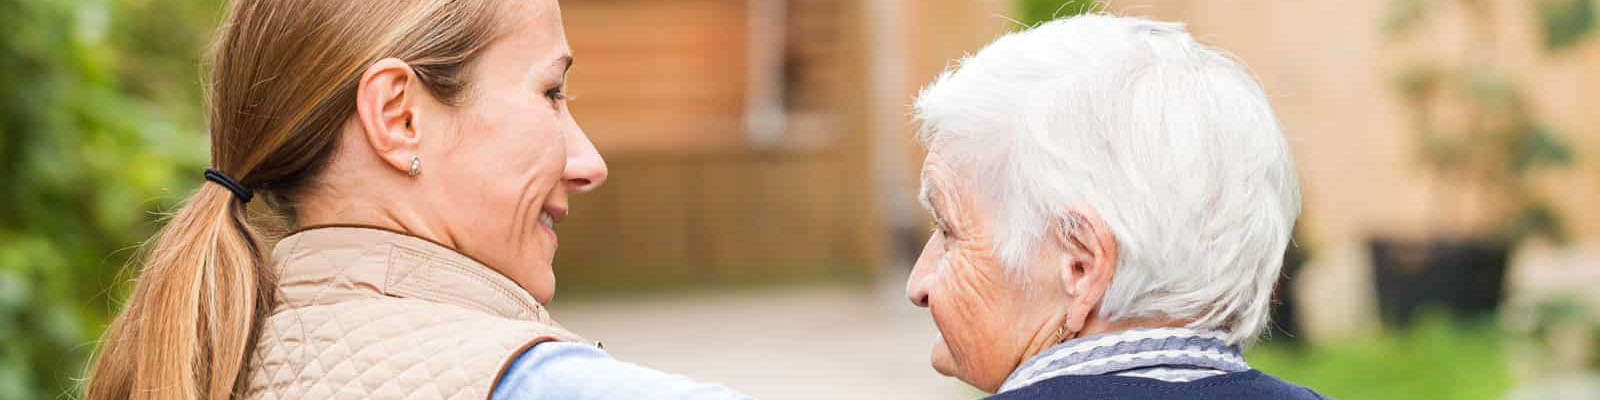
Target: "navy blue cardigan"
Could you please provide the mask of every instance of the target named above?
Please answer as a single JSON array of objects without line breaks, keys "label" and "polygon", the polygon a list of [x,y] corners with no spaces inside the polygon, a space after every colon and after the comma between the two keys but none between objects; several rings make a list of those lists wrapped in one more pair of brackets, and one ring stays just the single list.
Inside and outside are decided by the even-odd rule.
[{"label": "navy blue cardigan", "polygon": [[1204,378],[1188,382],[1170,382],[1145,378],[1108,375],[1068,375],[1045,380],[1007,392],[988,397],[996,400],[1096,400],[1100,399],[1133,400],[1221,399],[1238,400],[1322,400],[1326,398],[1304,387],[1298,386],[1256,370],[1250,370]]}]

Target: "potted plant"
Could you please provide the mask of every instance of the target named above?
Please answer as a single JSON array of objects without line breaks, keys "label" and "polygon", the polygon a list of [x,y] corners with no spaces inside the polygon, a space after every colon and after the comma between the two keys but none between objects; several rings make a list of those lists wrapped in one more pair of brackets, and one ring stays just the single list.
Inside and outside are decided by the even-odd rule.
[{"label": "potted plant", "polygon": [[1299,313],[1299,307],[1295,282],[1307,261],[1312,257],[1313,250],[1306,238],[1303,220],[1293,228],[1291,240],[1285,251],[1279,276],[1274,286],[1269,320],[1271,325],[1267,340],[1273,343],[1282,343],[1294,346],[1302,345],[1301,333],[1304,332]]},{"label": "potted plant", "polygon": [[[1412,131],[1417,135],[1423,161],[1433,185],[1428,238],[1420,240],[1380,236],[1369,241],[1380,314],[1387,326],[1405,327],[1422,307],[1439,307],[1462,317],[1488,314],[1497,308],[1503,296],[1503,285],[1510,253],[1521,241],[1541,237],[1559,242],[1565,238],[1560,216],[1540,195],[1530,181],[1540,170],[1571,165],[1572,152],[1556,132],[1535,118],[1530,104],[1510,77],[1497,65],[1494,49],[1497,16],[1489,0],[1395,0],[1386,29],[1398,40],[1417,40],[1416,26],[1430,17],[1432,9],[1451,3],[1461,6],[1469,34],[1468,47],[1449,59],[1418,63],[1399,74],[1396,87],[1405,103]],[[1543,20],[1547,51],[1560,51],[1582,37],[1592,24],[1592,0],[1544,0],[1536,3]]]}]

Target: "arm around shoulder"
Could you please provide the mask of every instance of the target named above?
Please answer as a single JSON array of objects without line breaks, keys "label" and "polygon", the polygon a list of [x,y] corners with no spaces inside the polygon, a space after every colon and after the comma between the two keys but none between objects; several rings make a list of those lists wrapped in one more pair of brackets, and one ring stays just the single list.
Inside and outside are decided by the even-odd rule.
[{"label": "arm around shoulder", "polygon": [[492,400],[566,399],[581,400],[664,399],[669,400],[742,400],[751,398],[733,391],[721,385],[701,383],[688,378],[617,360],[595,346],[580,343],[550,342],[531,347],[513,361],[494,389]]}]

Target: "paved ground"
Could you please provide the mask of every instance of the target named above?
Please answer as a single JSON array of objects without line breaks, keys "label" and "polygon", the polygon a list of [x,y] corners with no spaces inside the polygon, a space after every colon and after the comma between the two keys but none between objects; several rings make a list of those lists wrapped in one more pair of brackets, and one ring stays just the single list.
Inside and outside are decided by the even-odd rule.
[{"label": "paved ground", "polygon": [[616,358],[725,385],[763,400],[802,399],[974,399],[983,395],[960,382],[937,374],[928,365],[928,351],[936,333],[928,314],[911,306],[904,298],[899,283],[890,281],[878,286],[819,286],[673,294],[612,300],[583,299],[564,302],[558,295],[551,308],[554,316],[568,328],[602,342]]}]

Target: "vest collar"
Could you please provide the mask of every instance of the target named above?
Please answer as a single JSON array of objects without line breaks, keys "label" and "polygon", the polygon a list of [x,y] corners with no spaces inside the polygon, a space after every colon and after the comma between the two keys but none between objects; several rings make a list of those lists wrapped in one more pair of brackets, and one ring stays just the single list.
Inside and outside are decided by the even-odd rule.
[{"label": "vest collar", "polygon": [[409,298],[458,306],[509,319],[528,320],[556,326],[543,306],[524,289],[498,271],[443,245],[421,238],[380,228],[360,226],[325,226],[302,229],[282,239],[274,248],[272,259],[276,262],[281,301],[291,307],[302,307],[381,297]]}]

